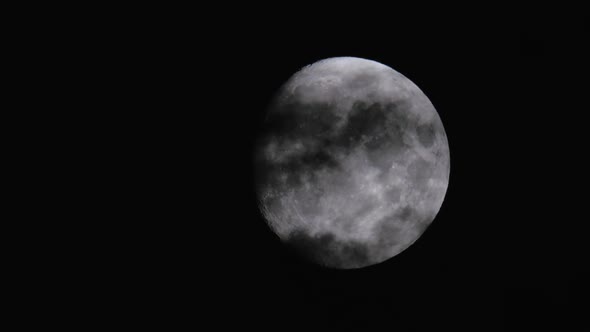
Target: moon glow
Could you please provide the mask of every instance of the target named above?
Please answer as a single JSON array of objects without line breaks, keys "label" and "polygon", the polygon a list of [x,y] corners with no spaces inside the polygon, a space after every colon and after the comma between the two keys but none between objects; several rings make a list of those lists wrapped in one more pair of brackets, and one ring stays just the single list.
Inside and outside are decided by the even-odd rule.
[{"label": "moon glow", "polygon": [[417,240],[434,219],[442,204],[448,186],[450,165],[448,141],[441,119],[429,99],[413,82],[393,69],[375,61],[351,57],[339,57],[321,60],[300,70],[281,87],[266,113],[264,128],[259,137],[254,154],[257,196],[262,214],[270,227],[281,240],[312,262],[328,267],[341,269],[360,268],[382,262],[400,253]]}]

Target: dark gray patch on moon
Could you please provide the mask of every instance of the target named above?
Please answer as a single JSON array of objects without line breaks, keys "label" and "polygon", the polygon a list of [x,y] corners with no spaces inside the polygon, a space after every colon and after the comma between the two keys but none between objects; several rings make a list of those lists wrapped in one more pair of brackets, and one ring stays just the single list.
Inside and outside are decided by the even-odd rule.
[{"label": "dark gray patch on moon", "polygon": [[426,188],[426,185],[432,174],[434,169],[434,165],[428,162],[423,159],[418,159],[409,164],[408,171],[409,175],[415,184],[416,188],[421,190]]},{"label": "dark gray patch on moon", "polygon": [[311,235],[304,231],[298,230],[294,230],[289,236],[286,242],[296,254],[312,261],[320,263],[326,266],[338,266],[344,268],[355,268],[365,266],[371,263],[367,244],[357,241],[346,241],[338,239],[334,234],[327,233],[316,235]]},{"label": "dark gray patch on moon", "polygon": [[269,225],[281,239],[301,255],[314,262],[330,267],[341,268],[356,268],[378,263],[396,255],[416,240],[433,219],[441,205],[448,182],[449,163],[448,144],[440,118],[424,94],[409,80],[390,68],[369,60],[354,58],[332,58],[304,68],[283,86],[268,111],[255,153],[256,184],[261,209]]},{"label": "dark gray patch on moon", "polygon": [[386,196],[388,202],[392,203],[396,203],[400,201],[400,199],[402,192],[400,188],[395,187],[385,192],[385,196]]},{"label": "dark gray patch on moon", "polygon": [[363,88],[370,85],[375,82],[374,77],[374,75],[367,73],[361,73],[354,76],[356,77],[351,78],[347,84],[348,89],[358,89]]},{"label": "dark gray patch on moon", "polygon": [[398,213],[397,216],[400,220],[404,221],[408,221],[414,212],[412,208],[410,206],[406,206],[402,208],[401,208]]},{"label": "dark gray patch on moon", "polygon": [[340,139],[349,143],[349,147],[363,144],[369,152],[374,151],[382,151],[385,143],[391,155],[395,155],[401,150],[408,147],[403,140],[403,128],[407,127],[409,122],[401,103],[390,103],[384,106],[379,103],[368,104],[362,101],[358,101],[353,104],[348,119],[347,127],[342,131]]},{"label": "dark gray patch on moon", "polygon": [[424,124],[426,125],[421,125],[417,127],[417,132],[420,143],[426,147],[429,147],[434,143],[436,135],[436,131],[433,124]]}]

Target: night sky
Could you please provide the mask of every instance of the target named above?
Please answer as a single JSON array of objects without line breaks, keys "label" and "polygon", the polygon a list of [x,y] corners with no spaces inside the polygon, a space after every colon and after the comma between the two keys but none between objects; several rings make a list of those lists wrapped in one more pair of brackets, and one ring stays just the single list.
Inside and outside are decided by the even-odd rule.
[{"label": "night sky", "polygon": [[[143,63],[134,67],[149,90],[139,93],[147,107],[134,113],[135,127],[139,133],[131,138],[130,154],[139,155],[149,171],[141,168],[129,172],[144,172],[140,188],[155,195],[140,206],[147,219],[134,222],[138,245],[129,244],[129,264],[120,264],[130,275],[125,284],[130,290],[128,300],[138,304],[137,319],[195,325],[214,323],[217,327],[331,329],[410,331],[460,330],[479,331],[520,331],[544,326],[568,332],[574,326],[581,280],[578,271],[582,265],[578,226],[587,219],[578,212],[585,203],[579,188],[587,170],[583,161],[586,126],[583,122],[588,103],[581,103],[587,94],[588,22],[577,17],[541,18],[533,14],[480,17],[463,15],[397,20],[395,15],[344,17],[316,15],[286,8],[265,14],[220,16],[209,23],[169,18],[134,40],[128,63]],[[448,139],[451,158],[450,180],[446,198],[435,220],[416,243],[393,259],[365,269],[340,271],[321,268],[302,261],[270,231],[257,208],[253,177],[252,149],[265,111],[274,93],[295,71],[318,60],[336,56],[353,56],[375,60],[399,71],[422,89],[434,105],[443,122]]]}]

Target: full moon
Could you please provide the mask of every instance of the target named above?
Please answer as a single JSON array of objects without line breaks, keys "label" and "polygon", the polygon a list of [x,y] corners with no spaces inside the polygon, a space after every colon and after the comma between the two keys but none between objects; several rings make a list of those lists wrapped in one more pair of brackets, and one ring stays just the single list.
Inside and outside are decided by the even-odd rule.
[{"label": "full moon", "polygon": [[312,262],[329,268],[346,269],[360,268],[383,262],[395,256],[413,244],[433,221],[443,202],[449,181],[450,163],[448,141],[441,119],[427,96],[410,80],[390,67],[371,60],[352,57],[336,57],[322,60],[305,67],[291,77],[279,90],[268,108],[254,154],[257,196],[261,212],[269,226],[284,243]]}]

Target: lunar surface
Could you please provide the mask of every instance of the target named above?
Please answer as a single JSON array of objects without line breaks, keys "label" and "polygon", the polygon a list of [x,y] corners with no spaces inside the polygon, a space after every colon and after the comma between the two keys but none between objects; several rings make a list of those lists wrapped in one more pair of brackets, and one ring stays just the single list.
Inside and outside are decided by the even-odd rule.
[{"label": "lunar surface", "polygon": [[449,147],[443,124],[433,105],[422,91],[406,77],[389,67],[374,61],[351,57],[339,57],[322,60],[300,70],[283,85],[268,109],[254,155],[257,192],[260,209],[269,226],[286,244],[311,261],[327,267],[342,269],[360,268],[382,262],[400,253],[417,240],[434,219],[442,204],[448,186],[450,166]]}]

